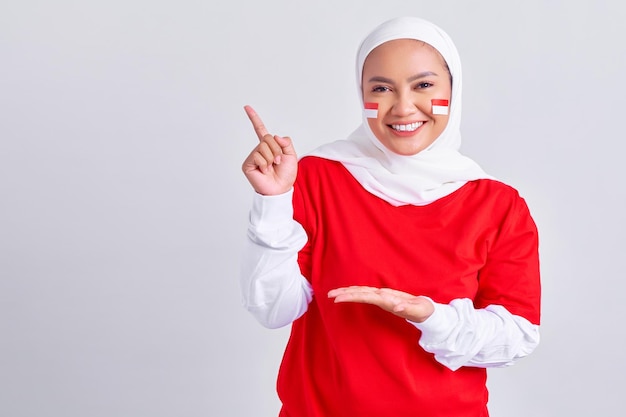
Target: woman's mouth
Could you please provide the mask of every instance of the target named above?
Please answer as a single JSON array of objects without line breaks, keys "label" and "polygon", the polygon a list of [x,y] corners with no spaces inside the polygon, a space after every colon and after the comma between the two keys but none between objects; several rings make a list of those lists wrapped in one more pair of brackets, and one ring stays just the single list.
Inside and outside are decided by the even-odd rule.
[{"label": "woman's mouth", "polygon": [[421,126],[422,126],[424,122],[422,121],[420,122],[415,122],[408,124],[394,124],[388,125],[394,130],[400,132],[412,132],[416,130]]}]

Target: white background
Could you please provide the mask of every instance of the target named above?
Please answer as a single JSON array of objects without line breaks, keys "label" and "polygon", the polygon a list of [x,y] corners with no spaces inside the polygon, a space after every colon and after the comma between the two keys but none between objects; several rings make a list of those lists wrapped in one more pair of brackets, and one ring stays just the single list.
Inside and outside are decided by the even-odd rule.
[{"label": "white background", "polygon": [[360,121],[353,62],[359,40],[379,22],[402,14],[428,18],[445,29],[457,43],[464,67],[463,152],[478,161],[489,173],[518,188],[527,201],[540,229],[543,282],[542,343],[535,353],[511,368],[490,371],[491,413],[496,417],[621,415],[626,377],[624,354],[624,236],[625,232],[624,111],[626,60],[623,4],[618,1],[322,1],[303,3],[295,1],[58,1],[4,0],[0,3],[0,415],[8,417],[215,416],[277,416],[275,377],[289,329],[266,330],[239,305],[238,268],[252,191],[239,168],[256,139],[241,107],[253,104],[274,133],[292,136],[301,155],[322,143],[345,137]]}]

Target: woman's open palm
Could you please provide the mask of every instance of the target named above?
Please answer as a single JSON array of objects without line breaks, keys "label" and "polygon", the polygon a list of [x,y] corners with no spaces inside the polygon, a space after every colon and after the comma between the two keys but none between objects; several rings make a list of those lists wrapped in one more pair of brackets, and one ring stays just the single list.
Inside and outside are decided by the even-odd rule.
[{"label": "woman's open palm", "polygon": [[363,303],[375,305],[386,311],[408,320],[419,323],[431,316],[434,311],[434,305],[428,298],[420,296],[416,296],[397,290],[386,288],[380,288],[364,286],[352,286],[339,288],[332,290],[328,293],[329,298],[333,298],[336,303],[348,302],[359,303]]}]

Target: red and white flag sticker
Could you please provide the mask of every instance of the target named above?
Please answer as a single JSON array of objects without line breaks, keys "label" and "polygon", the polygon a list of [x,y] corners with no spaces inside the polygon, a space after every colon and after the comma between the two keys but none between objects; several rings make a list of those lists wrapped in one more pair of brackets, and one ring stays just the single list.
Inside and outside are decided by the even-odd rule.
[{"label": "red and white flag sticker", "polygon": [[435,115],[448,115],[449,111],[449,100],[443,99],[433,99],[431,100],[432,106],[432,114]]},{"label": "red and white flag sticker", "polygon": [[364,116],[367,118],[377,118],[378,116],[378,103],[367,102],[365,103],[364,104]]}]

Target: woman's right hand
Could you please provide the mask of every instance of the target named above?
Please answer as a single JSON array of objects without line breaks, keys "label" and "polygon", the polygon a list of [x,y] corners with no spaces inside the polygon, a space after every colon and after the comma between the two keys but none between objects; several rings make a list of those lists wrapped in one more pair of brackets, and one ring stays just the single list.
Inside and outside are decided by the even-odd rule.
[{"label": "woman's right hand", "polygon": [[296,178],[297,170],[297,156],[290,138],[269,134],[261,119],[251,106],[243,106],[249,118],[259,139],[259,143],[243,162],[242,169],[246,177],[256,192],[263,195],[277,195],[285,193],[292,188]]}]

